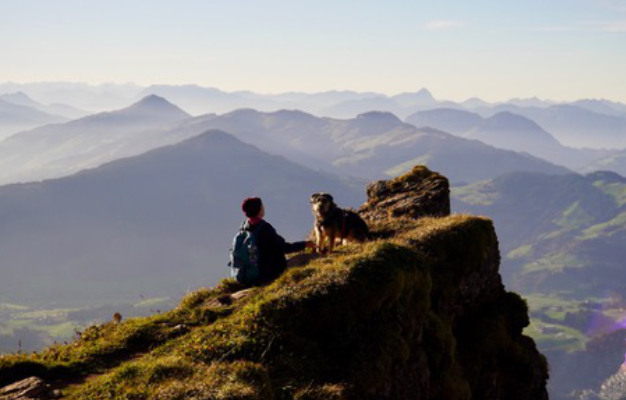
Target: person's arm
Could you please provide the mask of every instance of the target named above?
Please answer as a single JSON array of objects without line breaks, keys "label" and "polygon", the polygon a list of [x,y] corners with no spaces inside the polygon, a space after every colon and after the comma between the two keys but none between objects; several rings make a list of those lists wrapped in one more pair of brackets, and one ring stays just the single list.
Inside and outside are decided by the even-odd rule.
[{"label": "person's arm", "polygon": [[304,250],[306,246],[306,242],[304,241],[290,243],[285,241],[283,237],[277,233],[275,229],[271,225],[268,230],[272,238],[271,240],[274,248],[286,254],[287,254]]},{"label": "person's arm", "polygon": [[284,253],[287,254],[304,250],[306,246],[306,242],[304,241],[295,242],[291,243],[285,242],[284,240],[281,236],[281,239],[283,239],[283,245]]}]

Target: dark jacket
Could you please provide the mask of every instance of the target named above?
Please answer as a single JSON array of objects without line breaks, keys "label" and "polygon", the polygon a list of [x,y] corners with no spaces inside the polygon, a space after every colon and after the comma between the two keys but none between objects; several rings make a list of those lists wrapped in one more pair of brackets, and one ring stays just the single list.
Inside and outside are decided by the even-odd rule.
[{"label": "dark jacket", "polygon": [[[287,264],[285,254],[305,250],[305,241],[290,243],[286,242],[284,238],[278,234],[271,224],[265,221],[261,221],[257,236],[256,242],[258,247],[259,254],[260,284],[266,283],[270,282],[278,277],[285,271]],[[257,227],[257,225],[251,226],[247,220],[244,225],[244,229],[251,230]]]}]

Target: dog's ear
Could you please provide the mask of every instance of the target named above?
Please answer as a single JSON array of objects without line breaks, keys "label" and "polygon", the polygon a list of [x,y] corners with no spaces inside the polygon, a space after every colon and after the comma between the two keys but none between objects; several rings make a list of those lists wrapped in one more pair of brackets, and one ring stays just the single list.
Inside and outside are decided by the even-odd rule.
[{"label": "dog's ear", "polygon": [[334,200],[333,196],[327,193],[325,194],[330,202],[334,204]]}]

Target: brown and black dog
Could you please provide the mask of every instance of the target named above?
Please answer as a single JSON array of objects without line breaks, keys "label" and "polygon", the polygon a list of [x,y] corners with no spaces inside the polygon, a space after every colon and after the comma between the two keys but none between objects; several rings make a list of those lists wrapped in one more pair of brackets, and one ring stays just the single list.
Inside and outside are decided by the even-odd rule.
[{"label": "brown and black dog", "polygon": [[333,197],[327,193],[315,193],[311,196],[310,201],[315,219],[314,231],[315,231],[317,251],[322,252],[326,251],[325,243],[328,238],[328,253],[332,252],[337,238],[342,242],[351,241],[362,242],[366,240],[369,234],[369,230],[367,224],[356,212],[339,208],[334,202]]}]

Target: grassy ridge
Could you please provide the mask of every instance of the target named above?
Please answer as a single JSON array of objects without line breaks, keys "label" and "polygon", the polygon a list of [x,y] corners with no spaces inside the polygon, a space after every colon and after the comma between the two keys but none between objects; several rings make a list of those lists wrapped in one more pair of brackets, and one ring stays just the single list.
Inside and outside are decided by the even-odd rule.
[{"label": "grassy ridge", "polygon": [[[546,374],[545,362],[521,331],[528,323],[526,304],[515,294],[506,294],[498,282],[476,282],[482,289],[459,290],[472,275],[497,276],[497,271],[489,270],[492,261],[497,269],[497,241],[490,221],[476,217],[455,216],[438,219],[425,218],[418,221],[398,219],[382,223],[373,230],[383,236],[396,232],[392,238],[375,240],[363,246],[345,246],[331,256],[315,259],[301,268],[292,268],[270,286],[252,289],[248,296],[233,302],[228,295],[240,288],[228,279],[215,289],[198,291],[185,298],[176,310],[151,317],[91,327],[73,344],[52,347],[38,354],[0,357],[0,375],[5,383],[33,373],[48,379],[69,379],[83,374],[92,375],[83,383],[70,386],[64,393],[68,398],[179,399],[375,399],[387,391],[424,391],[432,399],[468,399],[484,390],[483,373],[493,367],[502,391],[514,393],[529,385],[533,374]],[[474,301],[470,312],[460,305]]]}]

